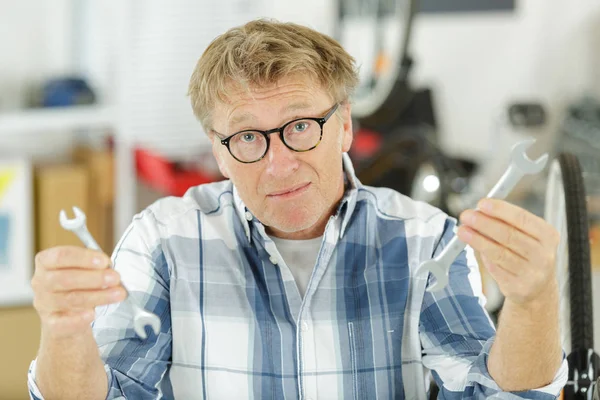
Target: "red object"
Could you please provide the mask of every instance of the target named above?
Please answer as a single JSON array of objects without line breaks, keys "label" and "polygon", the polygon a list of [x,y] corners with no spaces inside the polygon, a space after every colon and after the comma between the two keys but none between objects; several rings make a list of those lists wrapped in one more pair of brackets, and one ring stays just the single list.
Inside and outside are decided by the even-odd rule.
[{"label": "red object", "polygon": [[382,144],[382,137],[380,133],[362,128],[357,130],[354,134],[352,149],[352,154],[354,157],[362,159],[371,157],[379,150]]},{"label": "red object", "polygon": [[221,180],[222,176],[213,176],[198,170],[181,170],[176,167],[175,163],[171,162],[155,153],[145,149],[136,149],[135,154],[137,174],[140,179],[151,187],[168,195],[178,196],[182,196],[190,187],[202,184]]}]

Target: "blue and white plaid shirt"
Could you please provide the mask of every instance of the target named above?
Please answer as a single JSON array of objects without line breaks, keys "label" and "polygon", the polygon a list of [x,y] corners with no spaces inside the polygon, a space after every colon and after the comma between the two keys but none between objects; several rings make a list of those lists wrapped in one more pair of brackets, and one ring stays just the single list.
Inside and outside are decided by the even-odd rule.
[{"label": "blue and white plaid shirt", "polygon": [[[191,188],[183,198],[163,198],[136,216],[114,251],[113,262],[123,281],[142,305],[162,318],[160,335],[143,340],[136,336],[126,303],[98,308],[93,329],[108,377],[109,398],[146,399],[164,398],[201,399],[427,399],[429,369],[441,388],[440,399],[504,398],[554,399],[568,378],[565,359],[552,384],[529,392],[503,393],[491,377],[485,365],[496,331],[485,309],[480,274],[471,248],[463,252],[451,267],[449,286],[439,294],[424,291],[433,278],[415,273],[419,264],[441,251],[452,236],[456,221],[429,205],[412,200],[392,190],[363,186],[357,181],[348,155],[343,155],[348,187],[335,215],[329,219],[312,276],[303,300],[290,271],[262,224],[246,208],[229,180]],[[30,368],[29,383],[31,398],[43,398],[35,383],[35,359]]]}]

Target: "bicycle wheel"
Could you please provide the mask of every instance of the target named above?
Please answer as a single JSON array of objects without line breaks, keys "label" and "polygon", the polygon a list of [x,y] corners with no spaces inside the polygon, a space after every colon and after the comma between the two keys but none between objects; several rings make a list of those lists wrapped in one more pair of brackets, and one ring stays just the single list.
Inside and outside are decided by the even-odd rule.
[{"label": "bicycle wheel", "polygon": [[561,153],[551,164],[548,180],[544,217],[550,223],[559,231],[561,238],[557,254],[557,276],[561,290],[560,303],[561,327],[561,338],[563,347],[568,354],[577,349],[593,349],[593,319],[590,251],[589,234],[585,191],[580,163],[575,155],[568,153]]},{"label": "bicycle wheel", "polygon": [[581,166],[577,157],[569,153],[560,153],[551,165],[547,188],[544,217],[558,230],[561,236],[556,263],[560,294],[560,317],[562,346],[566,353],[569,370],[567,382],[560,397],[567,400],[576,399],[592,400],[596,380],[600,375],[600,358],[593,348],[593,314],[590,249],[586,198]]}]

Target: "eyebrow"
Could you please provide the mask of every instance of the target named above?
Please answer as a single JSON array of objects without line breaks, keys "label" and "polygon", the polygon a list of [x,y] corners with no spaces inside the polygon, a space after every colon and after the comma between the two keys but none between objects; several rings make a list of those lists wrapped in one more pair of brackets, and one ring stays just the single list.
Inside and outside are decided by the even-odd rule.
[{"label": "eyebrow", "polygon": [[[286,113],[311,109],[313,106],[312,104],[305,101],[301,101],[290,104],[282,109],[282,113]],[[230,120],[229,125],[231,127],[246,121],[249,120],[256,120],[256,118],[253,114],[246,112],[240,114],[235,116]]]},{"label": "eyebrow", "polygon": [[255,119],[255,117],[252,113],[245,112],[244,113],[237,115],[230,120],[229,125],[229,126],[233,126],[245,121]]},{"label": "eyebrow", "polygon": [[313,104],[303,101],[299,102],[293,103],[283,109],[284,112],[289,112],[294,111],[311,109],[313,106]]}]

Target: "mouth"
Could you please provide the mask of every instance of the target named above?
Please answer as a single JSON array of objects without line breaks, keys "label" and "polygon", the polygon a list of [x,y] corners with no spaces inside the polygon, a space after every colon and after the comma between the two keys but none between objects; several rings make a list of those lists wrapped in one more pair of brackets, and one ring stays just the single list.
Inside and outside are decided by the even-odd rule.
[{"label": "mouth", "polygon": [[310,185],[310,181],[309,183],[305,183],[283,190],[271,193],[267,195],[267,197],[274,198],[286,198],[295,196],[300,194],[306,191]]}]

